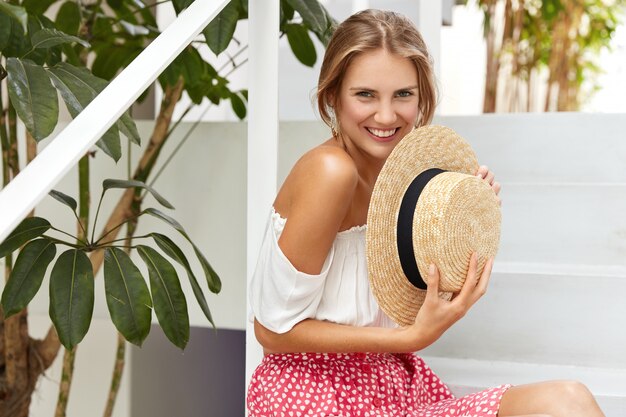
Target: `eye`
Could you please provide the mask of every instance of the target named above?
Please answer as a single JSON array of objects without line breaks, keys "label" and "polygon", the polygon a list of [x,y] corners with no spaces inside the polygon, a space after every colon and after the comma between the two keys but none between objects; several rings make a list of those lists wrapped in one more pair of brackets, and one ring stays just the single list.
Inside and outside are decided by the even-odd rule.
[{"label": "eye", "polygon": [[356,94],[356,96],[363,97],[368,97],[366,98],[373,97],[373,96],[372,92],[363,90],[364,91],[358,91]]},{"label": "eye", "polygon": [[402,90],[397,93],[397,96],[402,98],[409,97],[413,95],[413,92],[409,90]]}]

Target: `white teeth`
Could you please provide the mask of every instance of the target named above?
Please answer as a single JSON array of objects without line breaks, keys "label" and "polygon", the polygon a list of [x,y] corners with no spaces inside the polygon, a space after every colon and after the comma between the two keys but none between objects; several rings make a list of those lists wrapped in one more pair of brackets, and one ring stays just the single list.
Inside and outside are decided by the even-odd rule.
[{"label": "white teeth", "polygon": [[391,136],[396,132],[396,129],[388,130],[384,130],[374,129],[368,128],[368,131],[373,134],[379,137],[383,137],[383,138]]}]

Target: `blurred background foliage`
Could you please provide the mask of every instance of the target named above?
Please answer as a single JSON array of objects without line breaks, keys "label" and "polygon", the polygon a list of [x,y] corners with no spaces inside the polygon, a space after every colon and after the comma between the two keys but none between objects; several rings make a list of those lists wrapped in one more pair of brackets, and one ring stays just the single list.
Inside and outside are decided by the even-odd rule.
[{"label": "blurred background foliage", "polygon": [[[617,26],[624,21],[626,10],[626,1],[622,0],[476,0],[484,15],[484,35],[487,46],[485,93],[483,105],[483,112],[566,111],[577,111],[597,88],[596,77],[603,72],[598,65],[598,59],[602,51],[610,48],[610,43]],[[466,1],[457,1],[457,4],[467,4],[469,8],[476,6]]]}]

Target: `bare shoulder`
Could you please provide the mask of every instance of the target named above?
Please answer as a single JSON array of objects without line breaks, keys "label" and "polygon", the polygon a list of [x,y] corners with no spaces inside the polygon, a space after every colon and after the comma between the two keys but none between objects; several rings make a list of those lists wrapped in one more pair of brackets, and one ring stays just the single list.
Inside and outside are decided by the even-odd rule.
[{"label": "bare shoulder", "polygon": [[354,162],[350,156],[342,149],[338,147],[326,145],[320,145],[303,155],[293,168],[292,173],[294,182],[300,185],[306,185],[323,188],[322,190],[329,188],[333,191],[338,192],[348,192],[353,191],[358,180],[358,172]]},{"label": "bare shoulder", "polygon": [[318,273],[352,203],[358,180],[358,172],[352,159],[341,148],[325,145],[321,145],[304,154],[293,168],[282,187],[274,203],[277,211],[288,219],[279,241],[279,245],[287,257],[298,270],[309,273]]},{"label": "bare shoulder", "polygon": [[355,189],[358,182],[358,172],[352,158],[341,148],[326,144],[322,144],[308,151],[298,160],[285,180],[280,190],[275,202],[276,209],[287,218],[290,214],[294,205],[299,206],[313,201],[324,201],[328,202],[330,197],[334,200],[339,197],[343,200],[351,201]]}]

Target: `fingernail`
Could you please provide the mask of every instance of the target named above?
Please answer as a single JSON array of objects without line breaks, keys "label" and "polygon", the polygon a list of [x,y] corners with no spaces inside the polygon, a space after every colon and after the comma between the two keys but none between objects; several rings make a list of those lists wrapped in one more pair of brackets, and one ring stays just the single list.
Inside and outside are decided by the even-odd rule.
[{"label": "fingernail", "polygon": [[435,266],[434,264],[430,264],[429,269],[429,273],[430,275],[434,275],[435,271]]}]

